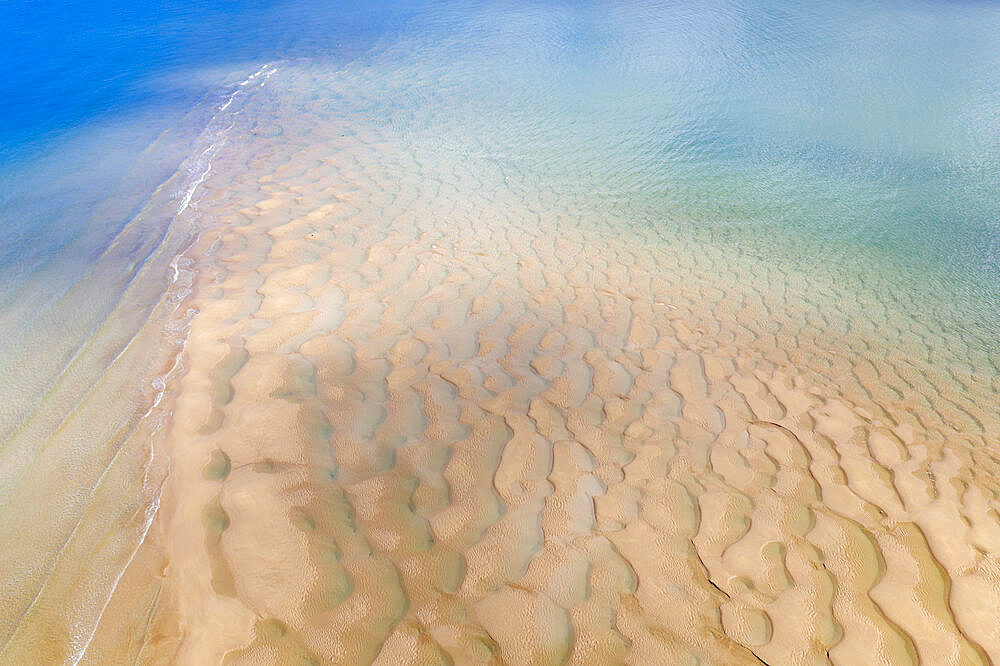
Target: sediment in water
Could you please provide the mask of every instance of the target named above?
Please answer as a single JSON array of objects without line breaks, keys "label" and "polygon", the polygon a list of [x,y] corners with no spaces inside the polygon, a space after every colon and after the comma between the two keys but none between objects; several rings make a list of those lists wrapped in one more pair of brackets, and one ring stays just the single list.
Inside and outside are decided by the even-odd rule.
[{"label": "sediment in water", "polygon": [[[402,135],[304,94],[331,84],[314,70],[287,68],[279,81],[301,97],[261,97],[251,114],[255,124],[206,181],[200,210],[214,222],[192,253],[199,265],[184,372],[168,393],[171,417],[156,439],[171,461],[157,522],[109,606],[83,662],[274,663],[680,663],[694,659],[717,663],[983,663],[1000,658],[1000,637],[992,610],[1000,600],[998,477],[995,350],[957,346],[948,331],[899,307],[896,294],[839,282],[836,272],[777,264],[672,227],[640,225],[634,211],[618,210],[619,219],[533,174],[503,169],[433,135]],[[339,105],[365,94],[338,74]]]}]

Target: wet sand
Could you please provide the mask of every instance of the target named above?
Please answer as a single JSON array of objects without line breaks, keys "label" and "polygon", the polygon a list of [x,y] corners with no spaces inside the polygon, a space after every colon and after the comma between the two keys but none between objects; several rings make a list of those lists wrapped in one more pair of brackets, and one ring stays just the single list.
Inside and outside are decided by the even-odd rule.
[{"label": "wet sand", "polygon": [[167,390],[168,421],[155,437],[170,461],[156,522],[109,604],[82,663],[274,664],[605,663],[984,663],[1000,660],[1000,542],[998,381],[949,356],[949,334],[929,327],[828,278],[737,254],[730,246],[576,214],[558,191],[536,191],[476,162],[423,161],[434,151],[409,150],[378,129],[326,117],[308,132],[275,120],[255,126],[256,135],[278,136],[209,177],[200,209],[213,223],[189,254],[199,265],[183,373]]}]

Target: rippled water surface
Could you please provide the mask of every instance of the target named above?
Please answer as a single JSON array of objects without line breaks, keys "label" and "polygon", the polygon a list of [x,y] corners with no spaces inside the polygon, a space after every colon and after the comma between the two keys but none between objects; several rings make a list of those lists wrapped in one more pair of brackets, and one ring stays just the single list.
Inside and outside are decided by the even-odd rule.
[{"label": "rippled water surface", "polygon": [[89,580],[74,609],[70,659],[81,655],[119,574],[148,528],[165,468],[148,449],[160,422],[146,418],[178,364],[191,318],[187,302],[199,257],[181,254],[200,234],[252,202],[244,183],[290,171],[304,196],[326,197],[302,159],[328,164],[313,148],[356,138],[359,183],[330,181],[330,185],[396,193],[415,178],[412,208],[399,195],[382,207],[382,221],[410,215],[445,227],[463,222],[459,198],[488,222],[504,212],[521,228],[558,229],[565,223],[665,251],[691,282],[741,304],[762,303],[757,326],[795,353],[792,361],[836,384],[839,361],[912,360],[915,375],[947,375],[953,402],[996,399],[1000,361],[1000,6],[983,2],[760,3],[578,2],[275,3],[45,4],[14,0],[0,5],[0,25],[6,29],[6,98],[0,114],[0,542],[18,544],[3,555],[0,643],[16,650],[35,607],[55,588]]}]

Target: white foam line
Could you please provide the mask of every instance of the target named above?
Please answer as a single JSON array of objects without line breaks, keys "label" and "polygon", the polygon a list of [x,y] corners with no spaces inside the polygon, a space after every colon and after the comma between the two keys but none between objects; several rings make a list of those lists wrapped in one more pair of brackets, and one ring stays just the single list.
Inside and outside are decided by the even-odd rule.
[{"label": "white foam line", "polygon": [[[143,544],[158,512],[160,500],[159,492],[151,492],[153,499],[144,511],[144,519],[139,539],[124,565],[115,577],[105,601],[85,641],[81,645],[75,639],[70,643],[77,645],[65,663],[75,666],[81,661],[94,637],[101,620],[121,580]],[[174,357],[171,367],[163,374],[154,378],[151,383],[155,390],[153,402],[139,420],[141,421],[149,417],[161,402],[165,394],[168,382],[184,370],[183,360],[188,340],[187,333],[197,313],[194,309],[189,309],[182,320],[185,334],[181,339],[180,347]],[[167,415],[162,414],[151,430],[149,455],[144,466],[143,491],[153,491],[150,477],[156,457],[155,436],[163,426]],[[170,265],[174,272],[165,296],[169,296],[170,292],[180,280],[182,273],[180,266],[181,253],[171,260]],[[168,457],[165,479],[170,470]],[[173,312],[180,306],[179,302]],[[188,294],[190,290],[184,289]]]},{"label": "white foam line", "polygon": [[[220,139],[207,147],[201,154],[196,162],[207,156],[205,169],[187,189],[175,214],[180,215],[189,205],[197,188],[205,181],[211,170],[212,163],[211,158],[224,142],[226,136],[235,124],[235,119],[230,125],[220,132]],[[277,68],[266,63],[239,86],[244,86],[259,76],[264,76],[260,84],[262,87],[270,77],[279,70]],[[229,95],[225,103],[220,106],[213,119],[220,113],[226,110],[232,103],[241,90],[237,89]]]},{"label": "white foam line", "polygon": [[226,110],[232,103],[235,97],[242,91],[236,90],[231,94],[227,100],[218,110],[219,112]]},{"label": "white foam line", "polygon": [[[76,648],[64,663],[75,666],[81,661],[93,639],[103,617],[120,582],[144,543],[149,531],[158,512],[160,501],[159,492],[153,492],[153,499],[146,509],[140,536],[130,555],[116,576],[103,605],[85,641]],[[160,403],[165,395],[168,382],[184,369],[183,360],[189,338],[185,334],[173,363],[167,372],[155,378],[151,382],[156,391],[153,402],[139,420],[147,419]],[[143,490],[151,490],[150,476],[156,459],[155,436],[163,426],[167,415],[163,414],[151,430],[149,455],[144,466]],[[187,332],[197,312],[190,308],[185,319]],[[175,271],[171,287],[181,277],[176,258],[171,264]],[[168,457],[165,478],[169,476],[170,468]]]},{"label": "white foam line", "polygon": [[[108,594],[86,639],[70,656],[65,663],[75,666],[82,660],[94,637],[102,619],[125,573],[131,565],[143,544],[158,512],[160,501],[160,492],[154,492],[152,501],[146,509],[140,536],[130,555],[114,579]],[[150,453],[144,468],[143,489],[149,488],[150,475],[156,455],[155,447],[152,442],[164,423],[162,417],[150,433]],[[166,389],[166,381],[160,378],[156,378],[160,381],[154,380],[154,385],[159,389],[152,405],[141,418],[146,419],[161,401]],[[175,361],[167,375],[171,375],[175,371],[183,368],[182,357],[187,343],[186,339],[181,349],[175,357]],[[168,458],[165,479],[169,474],[170,469]]]},{"label": "white foam line", "polygon": [[[265,63],[256,71],[250,75],[238,85],[242,86],[246,86],[259,76],[267,74],[265,78],[269,78],[271,74],[277,71],[277,67],[272,67],[269,63]],[[271,68],[269,72],[269,68]]]},{"label": "white foam line", "polygon": [[[175,215],[180,215],[189,205],[198,186],[202,184],[207,177],[211,169],[211,158],[209,157],[205,168],[194,182],[188,187],[176,212]],[[213,152],[222,141],[212,144],[202,152],[199,158],[206,156],[208,153]]]},{"label": "white foam line", "polygon": [[[152,501],[146,508],[140,538],[121,570],[117,574],[98,615],[84,641],[72,640],[71,645],[75,647],[65,663],[75,666],[83,659],[124,574],[131,565],[143,544],[158,512],[160,501],[160,492],[154,492]],[[169,370],[151,381],[156,392],[152,404],[141,417],[140,421],[149,417],[161,402],[165,394],[168,383],[184,369],[183,360],[187,345],[191,324],[197,313],[194,309],[189,309],[184,318],[182,328],[184,332],[179,349]],[[204,169],[187,189],[176,212],[175,217],[184,212],[190,204],[197,189],[206,179],[211,171],[212,163],[211,158],[223,143],[226,135],[235,125],[235,119],[220,133],[221,137],[206,148],[198,157],[196,163],[207,157]],[[148,489],[156,453],[152,443],[168,415],[163,413],[151,431],[149,456],[144,467],[143,490]],[[173,258],[169,265],[173,271],[173,275],[163,298],[170,300],[171,292],[179,281],[183,272],[180,263],[186,252],[193,247],[193,243],[186,249]],[[266,63],[238,85],[244,87],[260,76],[264,79],[261,86],[279,69]],[[218,109],[212,120],[220,113],[227,110],[241,90],[237,88]],[[178,300],[173,312],[180,306],[190,290],[188,289]],[[168,457],[166,474],[164,478],[169,476],[170,462]]]}]

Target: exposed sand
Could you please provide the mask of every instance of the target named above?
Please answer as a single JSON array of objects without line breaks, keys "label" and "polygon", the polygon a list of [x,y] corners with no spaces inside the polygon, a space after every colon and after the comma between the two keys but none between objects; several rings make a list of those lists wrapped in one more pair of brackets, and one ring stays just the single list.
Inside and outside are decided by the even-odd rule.
[{"label": "exposed sand", "polygon": [[525,202],[475,165],[426,165],[384,139],[331,123],[294,147],[261,151],[236,178],[210,180],[203,209],[215,211],[217,223],[192,253],[201,262],[184,374],[169,391],[172,416],[157,440],[171,461],[157,522],[110,605],[83,663],[280,664],[586,663],[963,664],[1000,661],[1000,487],[996,382],[935,361],[947,338],[870,304],[845,303],[836,286],[735,257],[722,246],[671,243],[651,231],[546,212],[565,208],[555,191]]}]

